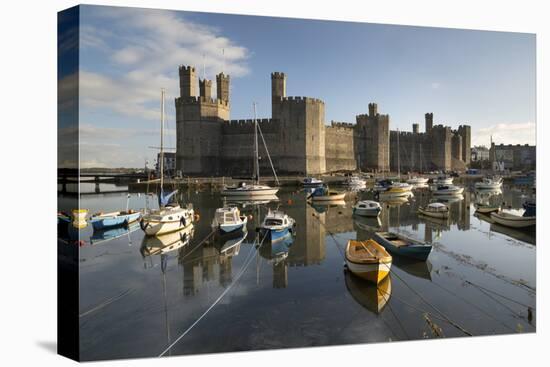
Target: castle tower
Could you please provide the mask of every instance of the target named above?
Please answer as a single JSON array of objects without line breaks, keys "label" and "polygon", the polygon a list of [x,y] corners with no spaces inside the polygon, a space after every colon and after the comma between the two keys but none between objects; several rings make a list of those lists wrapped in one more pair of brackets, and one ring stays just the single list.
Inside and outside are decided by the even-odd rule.
[{"label": "castle tower", "polygon": [[372,170],[378,172],[387,172],[390,168],[390,145],[389,122],[389,115],[382,115],[378,113],[376,102],[368,104],[369,114],[356,115],[356,130],[354,142],[360,170]]},{"label": "castle tower", "polygon": [[368,108],[369,112],[369,116],[372,117],[376,117],[374,116],[378,115],[377,104],[375,103],[369,103]]},{"label": "castle tower", "polygon": [[425,116],[425,131],[426,133],[430,133],[433,127],[433,113],[426,113]]},{"label": "castle tower", "polygon": [[286,77],[285,73],[279,72],[272,72],[271,75],[272,94],[272,98],[277,98],[286,97]]},{"label": "castle tower", "polygon": [[204,79],[200,79],[199,82],[200,93],[200,97],[202,97],[207,100],[210,100],[212,97],[212,81],[210,80]]},{"label": "castle tower", "polygon": [[193,97],[197,95],[196,90],[196,73],[194,67],[181,65],[179,68],[180,95],[180,97],[184,98]]},{"label": "castle tower", "polygon": [[227,103],[229,102],[229,91],[230,77],[222,72],[220,74],[216,75],[217,93],[217,98]]},{"label": "castle tower", "polygon": [[412,127],[413,129],[413,133],[415,134],[419,134],[419,124],[417,123],[413,123]]},{"label": "castle tower", "polygon": [[468,125],[460,125],[458,129],[458,133],[462,136],[462,161],[467,165],[469,165],[471,160],[471,127]]},{"label": "castle tower", "polygon": [[228,102],[218,99],[212,99],[212,80],[200,80],[200,97],[196,97],[196,79],[195,68],[190,66],[179,66],[180,84],[180,97],[175,99],[176,115],[176,170],[185,175],[219,175],[221,168],[220,152],[223,140],[222,132],[223,124],[229,120],[230,108]]}]

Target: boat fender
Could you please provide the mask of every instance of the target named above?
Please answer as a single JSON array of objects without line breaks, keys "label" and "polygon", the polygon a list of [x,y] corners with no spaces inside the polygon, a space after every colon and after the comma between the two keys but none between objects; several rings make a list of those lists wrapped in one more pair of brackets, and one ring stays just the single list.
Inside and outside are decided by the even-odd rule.
[{"label": "boat fender", "polygon": [[149,224],[145,224],[144,220],[142,219],[144,218],[142,218],[139,223],[140,224],[140,228],[144,231],[145,231],[148,225]]},{"label": "boat fender", "polygon": [[253,215],[251,214],[249,214],[248,217],[249,220],[252,220],[253,219]]},{"label": "boat fender", "polygon": [[129,225],[128,219],[125,219],[123,223],[123,227],[127,229]]},{"label": "boat fender", "polygon": [[200,214],[196,213],[195,212],[194,219],[196,222],[200,221]]},{"label": "boat fender", "polygon": [[180,226],[186,227],[184,226],[186,226],[186,222],[185,217],[182,216],[180,219]]}]

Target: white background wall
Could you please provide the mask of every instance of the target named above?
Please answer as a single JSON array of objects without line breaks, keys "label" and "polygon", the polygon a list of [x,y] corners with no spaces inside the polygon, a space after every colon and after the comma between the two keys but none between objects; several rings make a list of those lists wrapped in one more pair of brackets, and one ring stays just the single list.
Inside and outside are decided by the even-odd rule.
[{"label": "white background wall", "polygon": [[[0,144],[2,164],[1,189],[2,244],[0,309],[0,364],[4,366],[21,365],[71,365],[70,361],[55,355],[56,325],[56,115],[56,12],[78,3],[64,0],[35,2],[20,0],[3,2],[0,17],[1,76],[0,81],[2,131]],[[543,1],[482,1],[478,0],[440,1],[407,0],[395,1],[327,1],[265,0],[253,2],[249,0],[216,1],[212,0],[141,0],[128,1],[93,1],[97,4],[136,6],[188,10],[370,22],[529,32],[537,33],[537,131],[539,176],[537,180],[540,187],[548,183],[548,170],[542,169],[548,162],[549,140],[542,144],[545,129],[543,109],[548,107],[549,43],[548,14]],[[424,341],[370,345],[300,349],[280,351],[169,358],[154,361],[157,365],[168,366],[197,364],[208,365],[240,366],[244,364],[285,365],[309,364],[336,366],[351,363],[374,366],[382,364],[416,366],[444,365],[449,366],[479,365],[510,366],[540,365],[549,345],[548,301],[549,253],[543,235],[543,223],[548,223],[548,194],[539,188],[538,200],[539,204],[537,263],[537,294],[538,306],[536,335],[463,338],[459,340]],[[150,359],[116,362],[117,366],[151,365]],[[115,365],[115,362],[104,362],[100,365]]]}]

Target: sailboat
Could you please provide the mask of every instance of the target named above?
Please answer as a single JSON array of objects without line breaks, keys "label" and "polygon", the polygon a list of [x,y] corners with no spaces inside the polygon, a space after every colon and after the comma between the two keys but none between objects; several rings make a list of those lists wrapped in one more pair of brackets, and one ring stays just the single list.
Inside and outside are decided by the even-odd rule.
[{"label": "sailboat", "polygon": [[[222,195],[226,196],[239,197],[273,196],[278,192],[279,188],[273,188],[269,186],[260,184],[259,159],[258,132],[259,128],[256,117],[256,104],[254,103],[254,161],[255,181],[253,185],[249,185],[244,182],[240,182],[237,186],[226,186],[222,191]],[[263,135],[261,135],[262,141],[266,150],[276,181],[279,182],[268,151]]]},{"label": "sailboat", "polygon": [[149,236],[155,236],[178,231],[192,225],[194,217],[194,211],[192,205],[188,205],[188,207],[183,208],[178,204],[170,201],[177,192],[177,190],[171,192],[165,195],[163,190],[164,178],[164,155],[163,144],[164,122],[164,106],[165,90],[161,89],[161,116],[160,167],[160,186],[159,209],[154,209],[143,215],[140,224],[142,230]]}]

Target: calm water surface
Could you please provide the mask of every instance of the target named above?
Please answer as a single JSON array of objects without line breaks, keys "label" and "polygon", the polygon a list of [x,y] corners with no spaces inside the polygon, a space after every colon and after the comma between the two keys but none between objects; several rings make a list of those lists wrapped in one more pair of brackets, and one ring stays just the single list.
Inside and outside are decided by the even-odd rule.
[{"label": "calm water surface", "polygon": [[[479,201],[506,204],[517,210],[529,195],[519,187],[505,186],[500,193],[480,193],[468,188],[458,200],[448,200],[452,214],[448,221],[419,217],[416,208],[433,200],[429,191],[417,190],[409,201],[385,201],[379,220],[352,217],[352,200],[344,206],[311,206],[305,201],[306,194],[299,190],[283,190],[278,194],[279,201],[259,204],[240,203],[243,212],[250,216],[247,234],[221,238],[211,235],[211,221],[216,208],[223,205],[218,192],[184,191],[178,200],[192,203],[200,218],[193,228],[181,234],[169,235],[161,239],[145,238],[138,224],[124,229],[93,233],[90,226],[81,231],[80,266],[80,321],[81,355],[83,360],[107,359],[172,355],[328,345],[527,332],[534,332],[536,315],[535,234],[491,224],[487,217],[476,217],[474,204]],[[376,229],[398,231],[433,244],[434,248],[427,262],[408,261],[394,257],[391,276],[377,288],[344,271],[343,250],[348,239],[368,239]],[[257,250],[256,227],[268,209],[278,207],[297,220],[297,234],[293,240],[275,245],[265,242]],[[82,195],[80,204],[92,213],[126,208],[127,193]],[[156,206],[156,196],[131,194],[127,204],[134,209]],[[372,199],[372,192],[360,192],[359,198]],[[83,184],[82,190],[94,192],[94,184]],[[125,189],[112,185],[102,185],[101,190]]]}]

